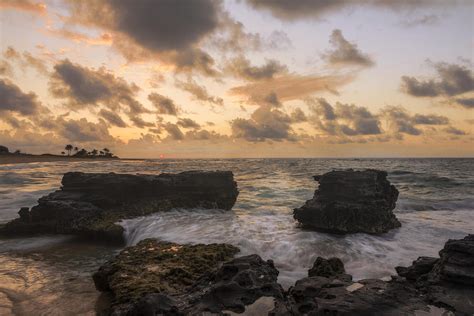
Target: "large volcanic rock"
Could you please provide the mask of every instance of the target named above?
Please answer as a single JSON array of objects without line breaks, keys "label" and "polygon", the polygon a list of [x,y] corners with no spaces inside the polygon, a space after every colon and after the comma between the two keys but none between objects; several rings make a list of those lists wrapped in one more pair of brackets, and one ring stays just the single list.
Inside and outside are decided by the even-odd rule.
[{"label": "large volcanic rock", "polygon": [[218,208],[228,210],[232,208],[238,195],[237,186],[231,171],[217,171],[213,172],[193,171],[175,174],[145,175],[138,175],[107,173],[92,173],[70,172],[63,176],[61,189],[39,199],[38,205],[33,207],[30,212],[26,207],[20,210],[20,217],[8,223],[0,229],[0,234],[9,235],[48,233],[75,234],[90,238],[105,239],[122,242],[123,228],[115,223],[121,219],[141,216],[155,212],[169,210],[173,208]]},{"label": "large volcanic rock", "polygon": [[332,171],[314,178],[319,182],[319,187],[315,192],[314,197],[303,206],[294,210],[294,218],[300,222],[304,227],[321,231],[341,234],[362,232],[374,234],[384,233],[394,228],[401,227],[400,223],[392,212],[395,206],[399,191],[386,179],[387,173],[383,171],[373,170],[357,171],[345,170],[343,171]]},{"label": "large volcanic rock", "polygon": [[132,247],[126,248],[115,258],[103,265],[93,277],[98,290],[112,293],[113,299],[110,314],[117,315],[202,315],[206,313],[219,314],[225,312],[243,313],[247,308],[258,309],[264,315],[275,308],[276,302],[283,302],[284,298],[283,290],[277,282],[278,272],[271,261],[263,261],[258,255],[253,255],[231,259],[239,250],[233,246],[224,244],[196,245],[183,245],[147,239]]}]

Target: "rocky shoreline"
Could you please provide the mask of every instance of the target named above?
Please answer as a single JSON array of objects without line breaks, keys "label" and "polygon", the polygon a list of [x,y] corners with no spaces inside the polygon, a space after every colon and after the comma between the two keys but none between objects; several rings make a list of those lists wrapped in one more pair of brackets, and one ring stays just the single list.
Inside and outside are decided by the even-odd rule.
[{"label": "rocky shoreline", "polygon": [[37,205],[31,208],[22,208],[19,212],[20,218],[13,220],[0,228],[0,235],[13,236],[44,234],[70,234],[94,240],[105,240],[117,243],[123,243],[123,227],[117,224],[118,220],[147,215],[152,213],[166,211],[176,208],[202,208],[230,210],[236,201],[238,194],[237,186],[231,171],[216,171],[212,172],[196,171],[189,171],[176,174],[144,175],[68,172],[63,176],[61,189],[39,199]]},{"label": "rocky shoreline", "polygon": [[[286,291],[278,282],[278,271],[271,260],[266,261],[256,254],[236,257],[240,250],[231,244],[180,244],[150,239],[141,240],[137,245],[123,249],[117,256],[100,267],[93,277],[96,289],[113,297],[107,315],[233,315],[237,314],[260,315],[407,315],[445,311],[459,315],[472,315],[474,309],[474,234],[459,240],[449,240],[440,252],[440,258],[420,257],[409,267],[396,267],[397,275],[384,279],[367,279],[355,281],[345,270],[343,262],[338,258],[317,258],[306,277],[299,280]],[[19,212],[20,217],[0,228],[0,235],[15,236],[41,234],[70,234],[91,239],[124,243],[124,230],[118,221],[177,208],[201,208],[231,210],[239,193],[231,171],[192,171],[175,174],[143,175],[69,172],[64,175],[61,189],[39,199],[38,204],[32,208],[22,208]],[[358,233],[381,234],[401,225],[393,213],[399,191],[388,181],[386,172],[375,170],[345,170],[330,172],[314,178],[320,183],[313,198],[294,211],[294,218],[305,228],[340,234]]]},{"label": "rocky shoreline", "polygon": [[474,235],[469,235],[460,240],[449,240],[440,252],[440,258],[419,258],[409,267],[397,267],[398,275],[387,279],[368,279],[353,281],[351,275],[346,274],[342,261],[337,258],[326,259],[318,257],[313,266],[308,272],[308,277],[299,280],[285,292],[277,281],[278,271],[271,260],[266,261],[255,254],[231,259],[239,251],[235,246],[223,244],[197,245],[182,245],[150,239],[144,240],[134,246],[126,248],[116,257],[102,266],[93,278],[98,290],[111,293],[113,298],[110,310],[110,315],[233,315],[247,312],[251,309],[261,315],[414,315],[418,312],[447,311],[460,315],[470,315],[474,310],[474,278]]}]

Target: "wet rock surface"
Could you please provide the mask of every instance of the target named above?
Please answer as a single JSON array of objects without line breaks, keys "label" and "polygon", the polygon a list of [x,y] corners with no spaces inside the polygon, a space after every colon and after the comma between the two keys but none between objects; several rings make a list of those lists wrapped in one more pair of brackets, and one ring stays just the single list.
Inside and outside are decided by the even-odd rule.
[{"label": "wet rock surface", "polygon": [[474,287],[464,279],[460,281],[461,276],[471,275],[473,268],[473,251],[474,236],[470,235],[463,239],[448,241],[440,254],[440,258],[420,257],[408,268],[396,268],[401,276],[394,276],[388,281],[377,279],[353,280],[345,271],[342,261],[336,258],[327,259],[318,257],[308,273],[308,277],[298,280],[286,293],[277,282],[278,272],[271,261],[266,261],[256,255],[233,258],[239,249],[225,244],[199,245],[181,245],[149,239],[141,242],[136,246],[127,248],[106,264],[93,276],[97,289],[114,294],[110,315],[235,315],[244,314],[268,315],[427,315],[431,313],[447,315],[472,315],[474,311]]},{"label": "wet rock surface", "polygon": [[460,315],[472,315],[474,312],[474,274],[474,235],[471,234],[460,240],[451,240],[447,241],[444,247],[440,252],[440,258],[421,257],[414,261],[410,267],[396,267],[398,275],[405,277],[408,282],[417,288],[427,301],[436,306],[440,306],[455,312]]},{"label": "wet rock surface", "polygon": [[228,210],[232,208],[238,195],[237,185],[233,178],[232,172],[226,171],[205,172],[201,171],[191,171],[175,174],[145,175],[137,175],[106,173],[92,173],[70,172],[63,176],[61,189],[39,199],[38,204],[30,209],[22,208],[19,213],[20,217],[8,223],[0,228],[0,234],[13,236],[18,235],[45,233],[76,234],[84,237],[122,242],[123,228],[115,223],[121,219],[141,216],[156,212],[169,210],[173,208],[218,208]]},{"label": "wet rock surface", "polygon": [[294,218],[300,222],[303,227],[325,232],[342,234],[363,232],[373,234],[380,234],[401,226],[392,211],[395,207],[398,196],[398,191],[387,179],[387,172],[369,169],[362,171],[347,170],[341,171],[332,171],[319,176],[315,176],[315,180],[319,182],[319,187],[315,192],[314,197],[303,206],[294,210]]},{"label": "wet rock surface", "polygon": [[273,299],[269,301],[260,301],[256,304],[273,310],[276,302],[284,302],[284,291],[277,282],[278,272],[271,261],[264,261],[257,254],[231,259],[239,250],[235,247],[225,244],[195,245],[183,245],[147,239],[134,246],[125,249],[114,259],[103,265],[93,277],[97,290],[113,293],[113,301],[110,312],[114,315],[201,315],[206,312],[218,314],[224,311],[240,313],[261,298],[268,297]]}]

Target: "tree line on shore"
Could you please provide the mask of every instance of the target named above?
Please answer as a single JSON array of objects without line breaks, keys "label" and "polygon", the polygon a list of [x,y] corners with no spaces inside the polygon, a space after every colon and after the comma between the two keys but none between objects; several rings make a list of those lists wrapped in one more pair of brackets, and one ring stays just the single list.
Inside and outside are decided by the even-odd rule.
[{"label": "tree line on shore", "polygon": [[[67,144],[61,154],[63,156],[82,158],[119,158],[113,154],[108,148],[104,148],[100,150],[94,149],[90,151],[83,148],[81,149],[78,147],[71,144]],[[0,145],[0,154],[7,155],[16,155],[33,156],[30,154],[24,153],[19,150],[12,152],[5,146]],[[42,156],[56,156],[58,155],[42,154]]]},{"label": "tree line on shore", "polygon": [[108,148],[104,148],[100,150],[95,149],[95,148],[90,151],[89,151],[85,149],[84,148],[80,149],[76,146],[73,146],[72,144],[67,144],[64,149],[66,150],[62,151],[61,154],[73,157],[99,157],[112,158],[116,158],[116,157]]}]

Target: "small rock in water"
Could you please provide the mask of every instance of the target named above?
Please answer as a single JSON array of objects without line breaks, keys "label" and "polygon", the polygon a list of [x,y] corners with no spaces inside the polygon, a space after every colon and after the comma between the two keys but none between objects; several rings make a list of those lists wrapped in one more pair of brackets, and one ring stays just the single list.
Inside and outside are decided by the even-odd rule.
[{"label": "small rock in water", "polygon": [[300,222],[304,227],[325,232],[342,234],[363,232],[373,234],[380,234],[401,226],[392,211],[395,207],[399,192],[387,179],[387,172],[375,170],[370,170],[360,171],[347,170],[341,171],[332,171],[314,178],[319,182],[319,188],[315,191],[314,196],[311,200],[306,201],[305,205],[294,210],[294,218]]}]

